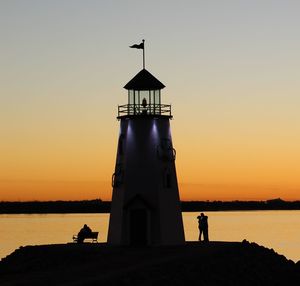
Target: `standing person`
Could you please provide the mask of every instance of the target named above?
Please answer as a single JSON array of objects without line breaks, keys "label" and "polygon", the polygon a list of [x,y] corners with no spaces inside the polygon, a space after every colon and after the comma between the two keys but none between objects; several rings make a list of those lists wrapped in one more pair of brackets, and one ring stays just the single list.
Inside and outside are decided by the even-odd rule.
[{"label": "standing person", "polygon": [[207,242],[209,241],[208,234],[208,216],[204,215],[204,213],[201,213],[200,216],[197,217],[198,221],[199,235],[199,241],[201,241],[202,234],[203,232],[203,237],[205,242]]}]

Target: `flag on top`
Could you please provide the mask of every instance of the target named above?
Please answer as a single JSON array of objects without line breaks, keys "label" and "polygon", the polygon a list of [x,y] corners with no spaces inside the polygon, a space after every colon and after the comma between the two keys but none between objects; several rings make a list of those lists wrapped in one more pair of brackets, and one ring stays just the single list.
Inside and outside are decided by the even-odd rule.
[{"label": "flag on top", "polygon": [[145,51],[144,44],[145,40],[143,38],[142,43],[138,44],[135,44],[131,46],[128,47],[132,48],[141,49],[143,50],[143,69],[145,69]]},{"label": "flag on top", "polygon": [[144,40],[143,42],[139,44],[135,44],[131,46],[129,46],[130,48],[143,49],[144,49]]}]

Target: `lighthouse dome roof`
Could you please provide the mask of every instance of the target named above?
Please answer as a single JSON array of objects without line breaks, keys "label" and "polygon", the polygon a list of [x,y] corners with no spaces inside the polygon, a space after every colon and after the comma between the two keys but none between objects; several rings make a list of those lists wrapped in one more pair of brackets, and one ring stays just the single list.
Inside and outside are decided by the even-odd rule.
[{"label": "lighthouse dome roof", "polygon": [[143,69],[133,77],[124,87],[125,89],[130,90],[158,90],[162,89],[166,86],[162,83],[149,72],[145,69]]}]

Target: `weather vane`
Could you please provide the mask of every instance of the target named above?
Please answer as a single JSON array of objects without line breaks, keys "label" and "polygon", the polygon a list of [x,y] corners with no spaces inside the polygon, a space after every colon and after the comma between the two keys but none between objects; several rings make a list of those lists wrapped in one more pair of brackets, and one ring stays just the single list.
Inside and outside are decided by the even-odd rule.
[{"label": "weather vane", "polygon": [[135,44],[131,46],[128,47],[132,48],[141,49],[143,50],[143,69],[145,69],[145,47],[144,43],[145,41],[143,38],[142,43],[138,44]]}]

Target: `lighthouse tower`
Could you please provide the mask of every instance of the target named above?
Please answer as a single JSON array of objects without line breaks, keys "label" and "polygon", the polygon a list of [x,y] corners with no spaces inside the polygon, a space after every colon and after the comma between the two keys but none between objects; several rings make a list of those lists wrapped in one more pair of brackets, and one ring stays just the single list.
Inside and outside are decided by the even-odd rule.
[{"label": "lighthouse tower", "polygon": [[173,146],[170,127],[171,111],[171,105],[162,104],[161,91],[165,86],[144,68],[123,87],[128,91],[128,104],[118,106],[118,118],[120,125],[115,170],[112,180],[113,191],[107,243],[115,245],[170,245],[181,244],[185,242],[178,187],[175,164],[176,152]]}]

